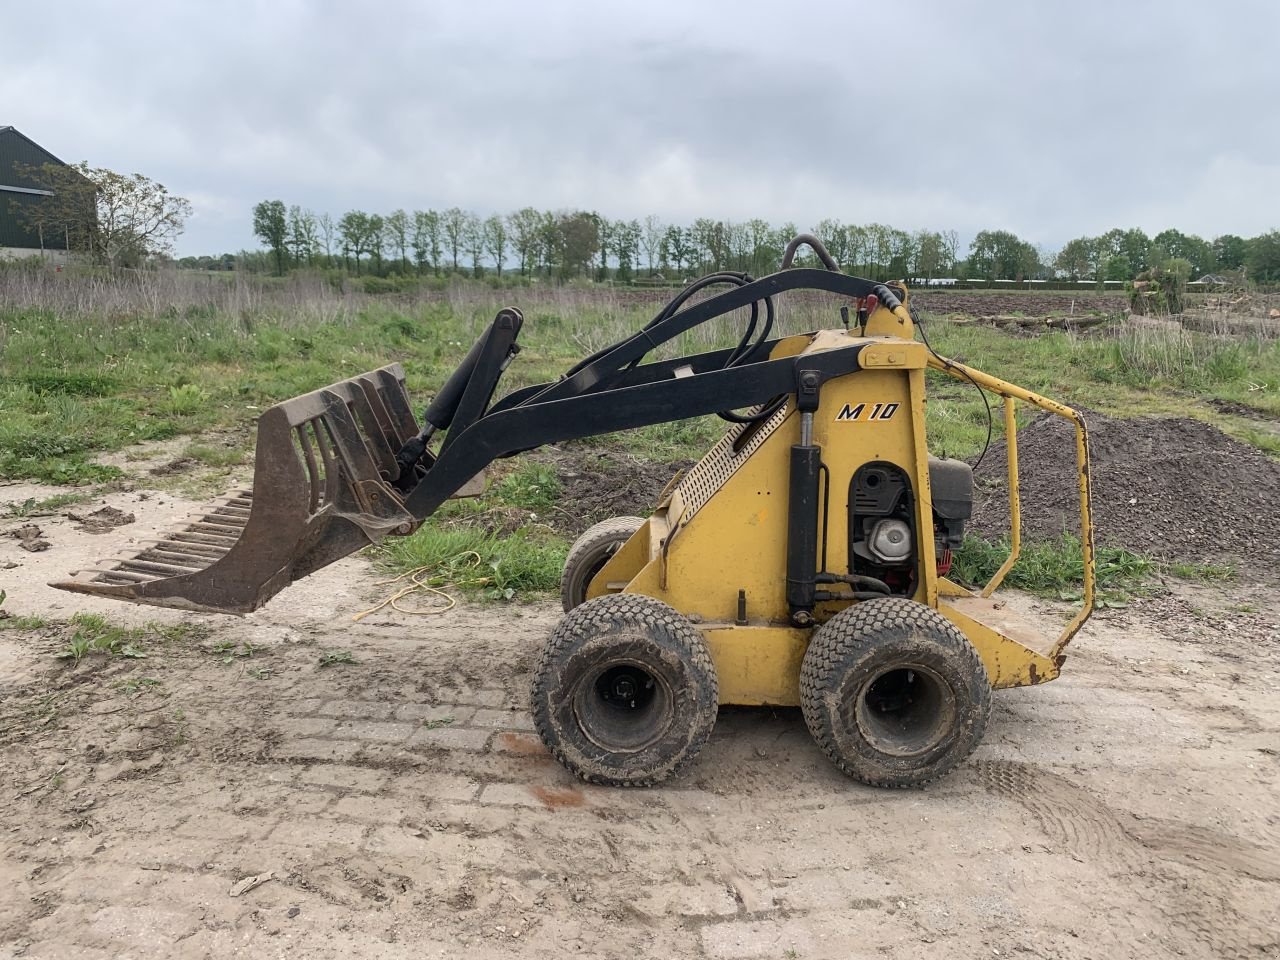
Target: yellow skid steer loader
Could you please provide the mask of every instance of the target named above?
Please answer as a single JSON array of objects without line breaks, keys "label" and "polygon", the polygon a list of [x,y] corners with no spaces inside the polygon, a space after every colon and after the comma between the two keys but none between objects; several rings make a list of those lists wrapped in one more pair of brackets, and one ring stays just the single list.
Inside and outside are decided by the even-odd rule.
[{"label": "yellow skid steer loader", "polygon": [[[760,279],[724,271],[692,283],[637,334],[587,357],[559,379],[493,398],[499,378],[518,351],[519,310],[502,309],[417,422],[397,363],[273,406],[260,417],[253,487],[214,504],[177,530],[55,585],[73,591],[199,611],[247,613],[299,578],[387,536],[408,536],[450,497],[477,494],[491,461],[545,444],[715,413],[731,423],[726,434],[693,468],[670,482],[649,518],[614,518],[587,531],[570,550],[561,583],[565,617],[550,635],[534,672],[530,705],[539,734],[558,760],[588,781],[616,785],[649,785],[669,777],[692,759],[710,737],[719,704],[798,705],[817,744],[842,771],[875,786],[919,786],[947,772],[977,747],[989,716],[991,689],[1042,683],[1058,676],[1067,644],[1093,608],[1093,556],[1085,421],[1069,408],[939,355],[919,340],[905,287],[845,276],[815,238],[802,234],[787,247],[780,272]],[[1075,425],[1084,580],[1083,606],[1057,637],[1044,637],[991,598],[1020,548],[1015,402],[1063,416]],[[972,471],[964,462],[930,457],[925,434],[925,375],[933,368],[1003,399],[1009,470],[1011,554],[989,583],[973,591],[947,579],[953,549],[959,548],[972,503]],[[771,340],[776,298],[805,289],[844,297],[844,327]],[[737,310],[746,310],[746,329],[737,347],[643,363],[658,346],[701,324]],[[826,269],[791,266],[800,245],[811,246]]]}]

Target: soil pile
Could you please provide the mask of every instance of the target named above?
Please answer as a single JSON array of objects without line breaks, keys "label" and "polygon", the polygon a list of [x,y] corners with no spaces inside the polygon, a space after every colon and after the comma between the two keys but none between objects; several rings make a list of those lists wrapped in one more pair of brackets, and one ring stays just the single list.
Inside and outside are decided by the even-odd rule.
[{"label": "soil pile", "polygon": [[[1280,464],[1249,445],[1234,440],[1208,424],[1190,418],[1115,419],[1084,410],[1090,433],[1094,519],[1098,543],[1121,545],[1141,553],[1185,563],[1231,563],[1260,572],[1280,568]],[[1051,539],[1064,532],[1078,533],[1078,501],[1073,428],[1066,420],[1044,413],[1018,433],[1023,534],[1026,539]],[[1006,447],[1003,440],[994,443],[975,475],[976,487],[972,531],[992,539],[1007,535]]]},{"label": "soil pile", "polygon": [[681,460],[665,463],[642,460],[628,454],[598,447],[582,446],[553,451],[548,460],[554,465],[561,487],[558,505],[546,521],[559,532],[574,537],[595,523],[612,517],[628,515],[647,516],[653,509],[661,492],[676,473],[691,466],[693,461]]},{"label": "soil pile", "polygon": [[35,524],[26,524],[14,530],[8,531],[9,536],[17,539],[20,547],[29,552],[39,552],[49,549],[50,543],[43,538],[43,530]]},{"label": "soil pile", "polygon": [[109,532],[117,527],[133,523],[137,520],[132,512],[125,512],[108,505],[88,513],[70,512],[65,515],[77,524],[79,530],[92,534],[101,534]]},{"label": "soil pile", "polygon": [[1127,302],[1122,294],[1100,294],[1092,291],[1084,292],[1039,293],[1032,297],[1023,292],[953,291],[922,288],[911,290],[910,295],[913,306],[930,314],[943,315],[953,313],[981,316],[1030,312],[1038,314],[1061,313],[1074,313],[1082,316],[1091,313],[1116,314],[1127,310]]}]

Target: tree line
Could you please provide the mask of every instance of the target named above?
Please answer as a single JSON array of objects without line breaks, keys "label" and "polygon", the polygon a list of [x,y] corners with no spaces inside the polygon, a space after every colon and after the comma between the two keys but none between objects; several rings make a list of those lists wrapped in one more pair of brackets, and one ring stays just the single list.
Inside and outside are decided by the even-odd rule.
[{"label": "tree line", "polygon": [[[337,217],[268,199],[253,207],[253,231],[267,249],[271,269],[279,274],[298,267],[341,267],[353,273],[386,276],[461,274],[541,276],[565,280],[577,277],[629,281],[643,276],[673,278],[728,269],[760,275],[775,270],[787,242],[799,231],[793,223],[774,226],[761,218],[738,222],[699,217],[688,225],[667,223],[654,215],[639,219],[611,219],[593,211],[541,211],[527,206],[508,215],[483,217],[463,209],[412,211],[397,209],[385,215],[354,210]],[[1210,272],[1242,272],[1263,283],[1280,283],[1280,232],[1247,239],[1227,234],[1210,241],[1170,229],[1150,237],[1137,228],[1074,239],[1054,254],[1002,229],[980,231],[963,251],[956,231],[906,231],[877,223],[858,225],[825,218],[812,228],[844,270],[863,276],[924,279],[1015,280],[1067,278],[1073,280],[1132,280],[1156,269],[1170,268],[1195,278]]]},{"label": "tree line", "polygon": [[[792,222],[777,227],[760,218],[739,222],[700,218],[687,225],[666,223],[654,215],[641,219],[611,219],[592,211],[541,211],[527,207],[505,216],[482,217],[460,208],[380,214],[350,211],[338,219],[274,200],[258,203],[253,210],[254,233],[268,250],[272,269],[278,273],[300,266],[341,266],[357,274],[391,275],[463,273],[478,276],[516,271],[523,276],[631,280],[639,276],[666,277],[733,269],[760,275],[776,269],[787,243],[799,232]],[[905,231],[879,224],[857,226],[824,219],[816,229],[835,257],[852,272],[880,275],[941,277],[954,270],[960,242],[955,232]]]}]

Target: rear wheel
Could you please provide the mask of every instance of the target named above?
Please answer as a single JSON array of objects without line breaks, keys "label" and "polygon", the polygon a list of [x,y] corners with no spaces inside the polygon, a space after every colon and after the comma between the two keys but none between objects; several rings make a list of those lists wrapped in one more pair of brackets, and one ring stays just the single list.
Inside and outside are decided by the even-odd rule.
[{"label": "rear wheel", "polygon": [[941,776],[969,756],[981,740],[990,711],[990,682],[978,653],[956,627],[931,608],[911,600],[890,598],[864,602],[842,611],[815,632],[801,668],[801,704],[806,723],[817,744],[842,771],[873,786],[919,787]]},{"label": "rear wheel", "polygon": [[568,612],[585,602],[587,590],[592,580],[614,554],[647,522],[639,517],[624,516],[609,519],[596,524],[584,532],[572,546],[566,559],[561,581],[562,608]]},{"label": "rear wheel", "polygon": [[689,621],[663,602],[643,595],[617,594],[589,600],[565,616],[547,642],[534,673],[531,704],[536,730],[552,754],[574,773],[591,782],[619,786],[647,786],[669,778],[697,755],[711,734],[718,710],[718,687],[714,665],[703,636]]}]

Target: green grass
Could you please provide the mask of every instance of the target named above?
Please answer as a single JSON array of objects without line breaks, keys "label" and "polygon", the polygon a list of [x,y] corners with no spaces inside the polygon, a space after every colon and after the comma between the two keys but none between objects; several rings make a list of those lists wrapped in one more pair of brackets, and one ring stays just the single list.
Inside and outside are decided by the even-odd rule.
[{"label": "green grass", "polygon": [[29,498],[21,502],[11,502],[4,505],[3,512],[0,516],[19,518],[49,515],[54,514],[64,507],[82,503],[93,498],[88,493],[64,493],[51,496],[43,499]]},{"label": "green grass", "polygon": [[1280,458],[1280,432],[1270,432],[1246,425],[1236,424],[1229,432],[1243,441],[1272,456]]},{"label": "green grass", "polygon": [[[1024,542],[1020,557],[1004,581],[1005,585],[1026,590],[1040,596],[1066,600],[1078,600],[1083,589],[1084,566],[1080,540],[1065,534],[1060,540]],[[1095,579],[1096,593],[1101,604],[1122,599],[1130,595],[1148,593],[1153,588],[1160,567],[1154,560],[1120,547],[1103,546],[1097,548],[1095,555]],[[1009,552],[1008,543],[993,543],[971,535],[955,554],[951,578],[977,587],[985,584],[1005,560]]]},{"label": "green grass", "polygon": [[51,624],[49,620],[39,616],[26,616],[6,615],[0,617],[0,631],[26,631],[43,629]]},{"label": "green grass", "polygon": [[698,460],[719,440],[729,425],[716,416],[704,416],[683,421],[640,428],[609,436],[587,439],[588,443],[616,446],[634,455],[647,459],[663,462],[680,459]]},{"label": "green grass", "polygon": [[[1098,606],[1112,605],[1134,595],[1147,595],[1157,590],[1162,574],[1190,581],[1217,583],[1235,580],[1235,567],[1215,564],[1162,563],[1121,547],[1099,546],[1095,556],[1096,594]],[[1083,589],[1083,561],[1078,538],[1066,534],[1060,540],[1024,542],[1021,556],[1004,581],[1005,585],[1026,590],[1040,596],[1066,600],[1079,600]],[[973,586],[983,586],[1002,564],[1009,553],[1008,541],[993,543],[975,536],[968,536],[961,550],[955,553],[951,579]]]},{"label": "green grass", "polygon": [[561,486],[555,471],[551,466],[539,463],[528,463],[521,466],[515,471],[500,478],[493,486],[492,495],[502,505],[515,507],[538,513],[544,513],[557,503]]},{"label": "green grass", "polygon": [[[925,323],[930,342],[939,353],[1052,398],[1121,417],[1141,414],[1197,416],[1214,422],[1230,434],[1271,454],[1280,454],[1280,434],[1264,430],[1244,419],[1221,415],[1205,402],[1214,399],[1243,404],[1263,415],[1280,421],[1280,340],[1233,338],[1128,323],[1084,336],[1058,330],[1033,337],[1017,337],[981,324],[956,324],[937,317]],[[933,452],[969,458],[981,449],[986,437],[987,412],[975,388],[941,373],[929,373],[930,402],[927,411],[927,430]],[[993,400],[994,438],[1004,434],[1000,410]],[[1019,404],[1019,424],[1025,423],[1033,412]]]},{"label": "green grass", "polygon": [[127,696],[135,698],[147,692],[161,693],[162,681],[151,677],[131,677],[118,683],[114,686]]},{"label": "green grass", "polygon": [[247,455],[246,450],[236,447],[215,447],[199,443],[192,443],[185,446],[180,453],[181,457],[195,460],[212,467],[224,467],[233,466],[244,462]]},{"label": "green grass", "polygon": [[37,616],[15,616],[2,609],[7,597],[7,592],[0,588],[0,630],[31,630],[40,629],[48,625],[48,620]]},{"label": "green grass", "polygon": [[246,659],[251,658],[258,652],[258,648],[248,641],[240,642],[229,640],[221,640],[211,645],[209,652],[219,659],[222,664],[232,664],[238,659]]},{"label": "green grass", "polygon": [[[146,644],[151,642],[168,643],[184,643],[207,636],[208,628],[201,625],[183,623],[171,624],[148,623],[141,627],[127,627],[113,623],[101,615],[85,613],[76,614],[66,621],[53,621],[37,616],[10,616],[0,609],[0,630],[31,630],[54,628],[61,630],[65,638],[65,644],[53,655],[57,659],[69,660],[78,663],[91,654],[132,659],[146,658]],[[6,599],[5,591],[0,590],[0,607]]]},{"label": "green grass", "polygon": [[1165,572],[1180,579],[1208,583],[1217,583],[1235,581],[1237,574],[1237,570],[1233,565],[1211,564],[1171,563],[1164,567]]},{"label": "green grass", "polygon": [[[121,313],[107,294],[102,306],[56,312],[50,307],[0,308],[0,477],[77,485],[115,479],[121,471],[94,463],[95,455],[146,441],[191,435],[202,460],[218,467],[240,462],[198,440],[209,429],[242,428],[275,402],[398,359],[406,365],[411,395],[420,403],[441,384],[500,306],[512,301],[525,309],[524,351],[504,377],[502,391],[555,378],[586,353],[634,332],[652,317],[663,294],[654,291],[653,301],[618,297],[609,289],[541,288],[495,291],[481,285],[457,285],[444,299],[288,298],[279,290],[249,286],[233,309],[225,284],[217,284],[203,301],[168,304],[149,313]],[[1024,338],[978,324],[960,325],[939,318],[928,322],[929,337],[938,351],[1056,398],[1117,412],[1179,410],[1209,397],[1245,404],[1280,420],[1280,343],[1132,325],[1086,336],[1060,332]],[[936,449],[955,456],[972,456],[986,440],[986,411],[972,387],[932,375],[937,392],[928,409],[928,431]],[[654,459],[697,458],[725,429],[716,417],[702,417],[596,440]],[[735,342],[741,318],[723,318],[682,335],[655,356],[710,349]],[[839,323],[832,305],[817,300],[789,303],[775,334],[784,335]],[[1278,454],[1280,437],[1229,417],[1224,422],[1236,436]]]},{"label": "green grass", "polygon": [[378,549],[378,557],[385,566],[398,573],[422,569],[430,585],[454,587],[463,592],[491,599],[544,596],[558,589],[568,544],[560,538],[533,530],[518,530],[508,535],[499,535],[478,526],[458,525],[429,521],[411,537],[388,541]]},{"label": "green grass", "polygon": [[74,629],[65,646],[55,654],[56,658],[70,660],[77,664],[88,654],[103,654],[109,657],[142,658],[146,655],[140,643],[147,631],[141,628],[127,628],[112,624],[105,618],[99,615],[83,613],[71,617],[70,624]]}]

